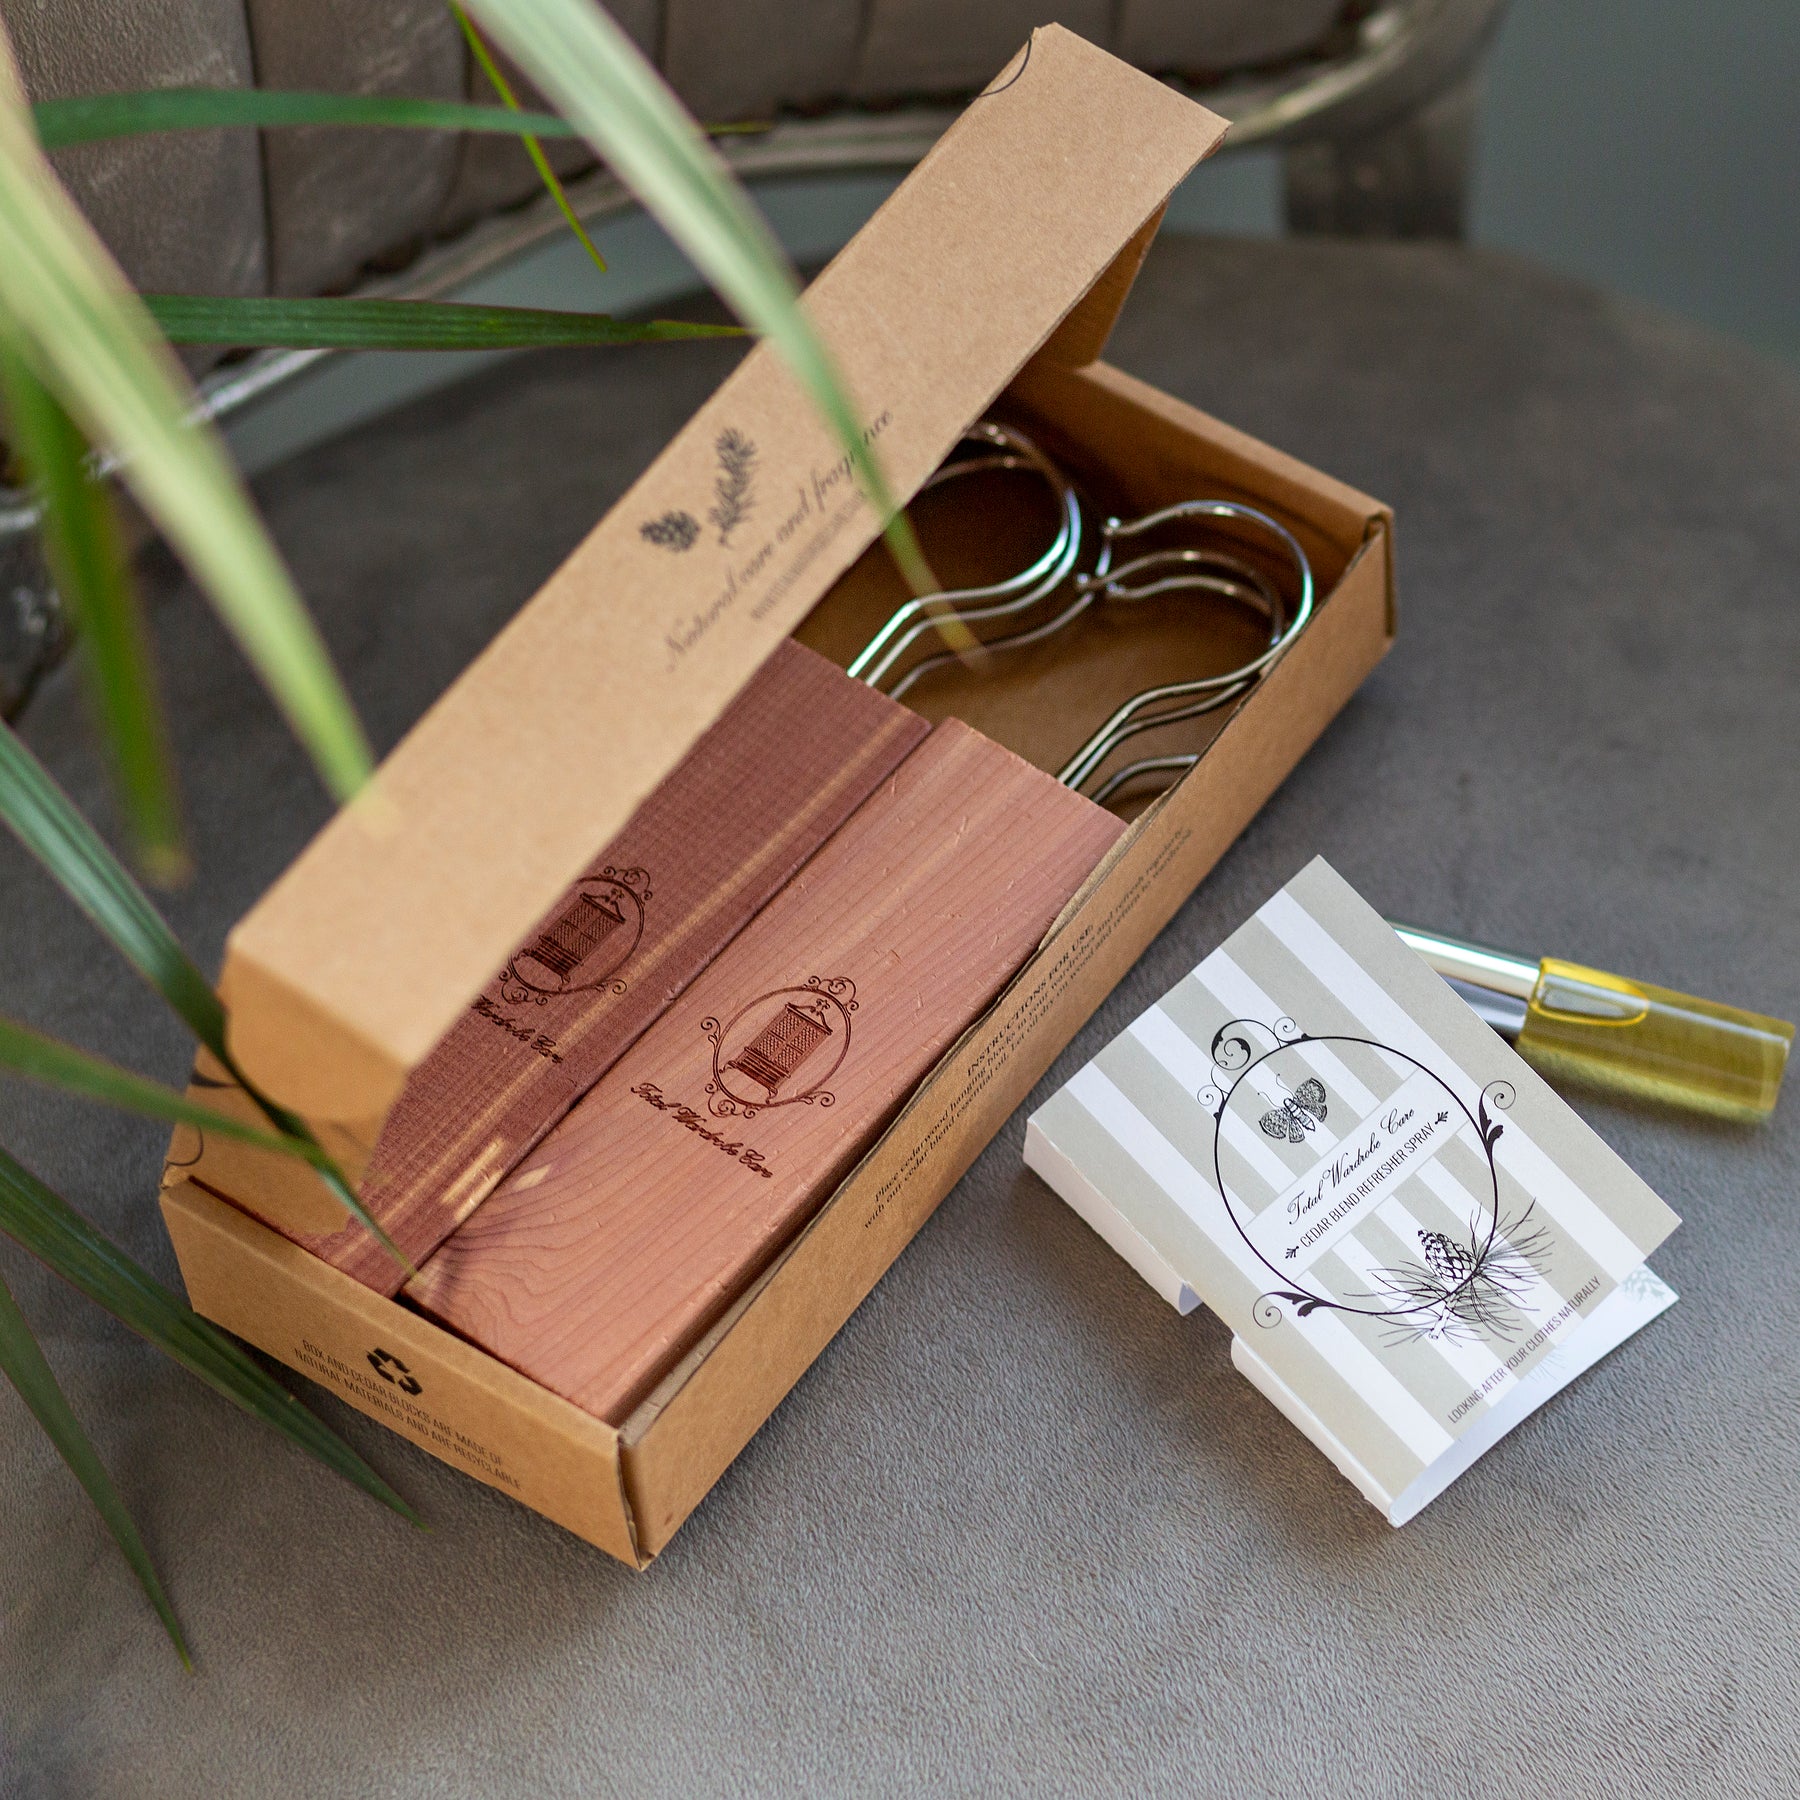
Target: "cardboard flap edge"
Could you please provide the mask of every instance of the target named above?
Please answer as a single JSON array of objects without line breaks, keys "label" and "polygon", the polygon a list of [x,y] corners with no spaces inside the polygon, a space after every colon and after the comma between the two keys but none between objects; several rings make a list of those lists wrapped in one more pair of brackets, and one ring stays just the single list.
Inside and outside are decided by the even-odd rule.
[{"label": "cardboard flap edge", "polygon": [[[377,1119],[461,1009],[878,530],[833,439],[767,344],[754,350],[574,553],[387,758],[377,778],[382,805],[341,811],[231,933],[223,976],[233,1053],[262,1090],[313,1119]],[[1225,121],[1057,26],[1040,27],[1009,71],[975,101],[809,291],[806,304],[857,398],[896,495],[909,496],[1033,354],[1097,354],[1173,186],[1224,137]],[[719,487],[722,447],[732,434],[752,452],[754,500],[735,514]]]}]

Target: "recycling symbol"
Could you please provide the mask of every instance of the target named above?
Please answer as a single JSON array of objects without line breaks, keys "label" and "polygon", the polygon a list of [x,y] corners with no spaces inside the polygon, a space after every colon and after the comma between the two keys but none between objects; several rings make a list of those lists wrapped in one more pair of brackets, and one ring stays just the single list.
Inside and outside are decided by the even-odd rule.
[{"label": "recycling symbol", "polygon": [[396,1355],[384,1349],[377,1348],[369,1352],[366,1359],[376,1374],[408,1395],[418,1395],[421,1391],[421,1384],[403,1360]]}]

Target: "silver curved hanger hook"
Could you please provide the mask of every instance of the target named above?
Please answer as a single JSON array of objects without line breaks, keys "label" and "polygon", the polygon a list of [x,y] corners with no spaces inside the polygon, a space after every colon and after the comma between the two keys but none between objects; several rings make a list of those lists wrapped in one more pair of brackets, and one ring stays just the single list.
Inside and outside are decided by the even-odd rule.
[{"label": "silver curved hanger hook", "polygon": [[[1218,675],[1150,688],[1124,701],[1059,772],[1059,781],[1081,790],[1120,744],[1140,732],[1190,719],[1228,705],[1247,693],[1308,623],[1314,610],[1315,586],[1310,560],[1289,528],[1260,510],[1230,501],[1202,500],[1178,503],[1129,522],[1109,519],[1103,528],[1104,564],[1087,580],[1110,600],[1134,601],[1175,590],[1215,586],[1188,563],[1203,560],[1200,552],[1153,552],[1113,568],[1110,555],[1117,542],[1181,520],[1201,518],[1243,522],[1268,535],[1293,563],[1298,587],[1291,610],[1277,603],[1270,588],[1270,642],[1256,656]],[[1129,780],[1145,774],[1189,768],[1197,758],[1149,758],[1116,773],[1094,796],[1103,803]]]},{"label": "silver curved hanger hook", "polygon": [[[1264,574],[1251,563],[1215,546],[1153,552],[1119,568],[1113,568],[1114,541],[1137,528],[1111,519],[1103,529],[1094,571],[1075,577],[1073,598],[1057,614],[1031,628],[985,641],[982,655],[1021,649],[1049,638],[1068,628],[1098,601],[1131,602],[1178,591],[1202,592],[1248,605],[1271,622],[1272,633],[1278,631],[1283,605],[1280,595]],[[901,699],[914,683],[938,669],[961,660],[954,652],[944,651],[922,659],[888,690],[891,698]],[[1149,581],[1141,580],[1146,571],[1176,568],[1181,572]]]},{"label": "silver curved hanger hook", "polygon": [[1141,777],[1152,775],[1167,776],[1171,778],[1162,785],[1169,786],[1197,764],[1200,759],[1198,751],[1159,757],[1142,758],[1120,769],[1106,779],[1090,796],[1097,805],[1107,806],[1119,792]]},{"label": "silver curved hanger hook", "polygon": [[[910,599],[897,608],[848,666],[848,674],[878,688],[922,635],[938,631],[938,620],[950,615],[965,625],[1025,612],[1065,582],[1080,556],[1084,520],[1079,499],[1067,475],[1024,434],[987,420],[966,433],[962,442],[981,447],[988,453],[948,461],[924,485],[923,492],[973,474],[998,470],[1024,470],[1040,476],[1049,485],[1057,506],[1058,526],[1050,544],[1029,566],[1003,581]],[[945,652],[940,660],[959,660],[954,652]]]},{"label": "silver curved hanger hook", "polygon": [[[1068,628],[1095,604],[1128,605],[1180,593],[1204,594],[1248,606],[1267,623],[1267,642],[1257,655],[1220,674],[1149,688],[1124,701],[1058,772],[1058,780],[1077,790],[1084,788],[1118,747],[1139,733],[1190,720],[1229,705],[1244,696],[1309,623],[1315,604],[1315,580],[1306,551],[1286,525],[1257,508],[1229,500],[1199,499],[1175,503],[1129,520],[1110,516],[1101,527],[1092,571],[1075,574],[1085,526],[1080,496],[1068,476],[1024,434],[986,420],[963,436],[979,453],[947,462],[926,482],[923,492],[970,474],[995,470],[1029,470],[1048,482],[1059,506],[1059,525],[1051,544],[1024,570],[1002,582],[911,599],[896,609],[848,667],[850,675],[879,688],[918,641],[949,615],[965,626],[1024,613],[1072,579],[1072,597],[1056,614],[1027,628],[983,641],[980,656],[1038,643]],[[1249,526],[1293,565],[1292,593],[1224,542],[1150,549],[1120,560],[1132,540],[1188,522]],[[1199,760],[1197,754],[1141,758],[1109,776],[1092,796],[1103,805],[1128,784],[1151,774],[1179,774]],[[884,690],[899,699],[922,677],[964,657],[948,649],[923,657]]]}]

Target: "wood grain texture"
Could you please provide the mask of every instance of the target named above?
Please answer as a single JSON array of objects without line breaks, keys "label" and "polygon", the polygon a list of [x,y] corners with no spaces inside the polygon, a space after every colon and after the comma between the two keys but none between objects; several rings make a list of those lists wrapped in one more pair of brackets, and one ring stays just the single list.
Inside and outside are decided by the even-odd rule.
[{"label": "wood grain texture", "polygon": [[1119,821],[954,719],[925,742],[422,1269],[405,1293],[426,1312],[597,1417],[618,1422],[834,1186],[912,1088],[1007,981],[1123,828]]},{"label": "wood grain texture", "polygon": [[[791,641],[782,646],[538,927],[413,1076],[383,1128],[361,1188],[365,1203],[417,1266],[488,1195],[503,1175],[653,1022],[784,883],[926,735],[924,722]],[[366,1231],[353,1224],[327,1235],[294,1234],[296,1241],[379,1292],[396,1292],[403,1272]],[[219,1177],[197,1166],[190,1175],[214,1187]]]}]

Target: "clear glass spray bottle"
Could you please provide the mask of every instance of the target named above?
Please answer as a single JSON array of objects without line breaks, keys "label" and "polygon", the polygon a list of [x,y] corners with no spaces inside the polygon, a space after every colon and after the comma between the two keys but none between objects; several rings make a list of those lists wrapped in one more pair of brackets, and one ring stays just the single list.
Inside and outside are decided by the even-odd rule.
[{"label": "clear glass spray bottle", "polygon": [[1752,1121],[1765,1118],[1774,1107],[1796,1029],[1791,1023],[1555,958],[1537,961],[1397,923],[1396,932],[1531,1063],[1549,1077],[1622,1090],[1653,1100]]}]

